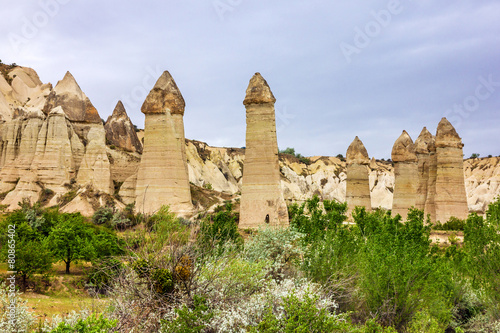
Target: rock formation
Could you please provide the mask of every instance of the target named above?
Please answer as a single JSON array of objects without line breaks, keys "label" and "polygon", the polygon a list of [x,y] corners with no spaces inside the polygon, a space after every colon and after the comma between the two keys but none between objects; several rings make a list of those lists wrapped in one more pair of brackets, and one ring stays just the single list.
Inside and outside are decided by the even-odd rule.
[{"label": "rock formation", "polygon": [[145,115],[145,128],[143,152],[137,175],[136,190],[136,211],[151,214],[160,209],[162,205],[169,205],[171,210],[178,214],[187,215],[192,212],[192,206],[187,167],[187,163],[185,159],[184,134],[179,128],[178,116],[184,114],[185,102],[175,82],[169,73],[165,71],[158,80],[143,104],[141,110]]},{"label": "rock formation", "polygon": [[112,193],[112,185],[110,163],[107,157],[105,139],[105,132],[103,127],[92,127],[87,135],[89,142],[87,145],[84,156],[79,169],[77,177],[77,183],[83,185],[91,184],[94,189],[110,194]]},{"label": "rock formation", "polygon": [[281,226],[287,226],[289,222],[287,209],[280,183],[280,173],[275,118],[274,104],[276,100],[267,83],[260,74],[256,73],[251,79],[246,92],[246,96],[243,102],[246,108],[246,145],[241,200],[239,228],[255,228],[269,224],[274,227]]},{"label": "rock formation", "polygon": [[105,124],[106,138],[107,144],[116,146],[128,151],[133,152],[142,153],[142,145],[139,140],[133,124],[128,116],[124,107],[121,101],[118,102],[111,116],[109,116]]},{"label": "rock formation", "polygon": [[488,204],[500,196],[500,157],[488,157],[490,158],[472,159],[464,160],[464,172],[466,179],[466,190],[468,198],[468,206],[470,211],[482,214],[487,210]]},{"label": "rock formation", "polygon": [[39,132],[45,117],[41,111],[39,114],[33,113],[26,119],[18,118],[8,123],[6,132],[7,136],[4,142],[5,151],[2,153],[3,165],[0,175],[0,191],[3,192],[14,188],[21,176],[31,168],[31,164],[35,155]]},{"label": "rock formation", "polygon": [[101,119],[97,111],[88,98],[83,92],[73,76],[70,72],[67,72],[62,80],[57,83],[57,84],[48,96],[43,110],[46,114],[56,107],[61,106],[67,116],[69,121],[73,124],[75,131],[85,143],[87,139],[87,134],[91,127],[102,124]]},{"label": "rock formation", "polygon": [[428,145],[429,155],[428,161],[429,161],[428,181],[427,186],[427,193],[424,208],[425,217],[429,216],[432,223],[436,221],[436,208],[435,204],[436,190],[437,161],[435,141],[435,137],[434,140],[430,141]]},{"label": "rock formation", "polygon": [[67,191],[66,187],[71,183],[71,179],[75,178],[76,174],[76,166],[74,156],[80,154],[84,149],[83,144],[79,141],[71,140],[76,134],[63,109],[59,106],[50,111],[39,133],[35,156],[31,168],[36,172],[38,180],[42,182],[48,188],[57,193],[63,193]]},{"label": "rock formation", "polygon": [[392,210],[393,215],[400,214],[405,221],[406,219],[409,208],[416,205],[417,199],[418,168],[415,147],[411,138],[405,130],[396,141],[393,147],[391,155],[394,163],[394,174],[395,180],[393,201]]},{"label": "rock formation", "polygon": [[417,157],[418,167],[418,176],[417,193],[417,197],[415,207],[421,210],[424,210],[428,191],[429,175],[430,153],[429,148],[429,144],[434,141],[433,135],[424,127],[421,132],[419,136],[415,141],[415,152]]},{"label": "rock formation", "polygon": [[370,163],[368,153],[361,140],[356,136],[354,140],[348,148],[347,150],[346,157],[347,166],[346,171],[347,176],[346,183],[346,199],[348,206],[348,217],[356,206],[360,206],[365,207],[368,211],[371,210],[371,203],[368,166]]},{"label": "rock formation", "polygon": [[465,187],[465,182],[463,164],[463,144],[461,139],[452,125],[446,118],[442,118],[438,126],[435,139],[437,163],[436,180],[436,194],[435,198],[436,220],[445,223],[452,216],[462,219],[466,219],[468,214],[467,197]]}]

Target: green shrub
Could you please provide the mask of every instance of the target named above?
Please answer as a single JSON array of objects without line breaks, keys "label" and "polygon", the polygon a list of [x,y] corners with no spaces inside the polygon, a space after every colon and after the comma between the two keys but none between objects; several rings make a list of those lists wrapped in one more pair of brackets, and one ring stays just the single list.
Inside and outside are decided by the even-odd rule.
[{"label": "green shrub", "polygon": [[87,278],[87,288],[91,289],[95,292],[101,294],[106,294],[110,289],[114,280],[120,273],[123,269],[123,265],[118,259],[114,258],[107,258],[105,259],[100,259],[93,263],[90,271]]},{"label": "green shrub", "polygon": [[285,268],[290,268],[297,264],[304,252],[300,244],[305,235],[289,228],[284,229],[274,228],[266,228],[264,229],[259,229],[256,235],[252,236],[251,240],[246,243],[245,250],[245,254],[246,259],[252,262],[267,261],[272,264],[275,273],[281,274]]},{"label": "green shrub", "polygon": [[159,294],[164,295],[172,292],[174,288],[174,282],[172,273],[168,269],[162,268],[156,268],[151,271],[151,278],[153,285],[155,291]]},{"label": "green shrub", "polygon": [[237,223],[238,215],[233,212],[231,203],[227,203],[223,208],[216,209],[216,212],[207,216],[200,224],[200,230],[197,236],[197,244],[200,250],[200,255],[203,256],[209,254],[216,254],[220,255],[225,248],[225,243],[230,242],[234,243],[238,248],[242,248],[243,240],[238,231],[238,225]]},{"label": "green shrub", "polygon": [[498,228],[500,228],[500,197],[497,197],[495,201],[493,201],[489,204],[488,209],[486,213],[486,218],[488,222],[489,223],[497,227]]},{"label": "green shrub", "polygon": [[338,316],[332,315],[324,308],[318,309],[316,305],[317,297],[307,294],[302,301],[296,295],[290,295],[283,298],[283,312],[278,312],[274,306],[269,306],[263,319],[256,327],[250,328],[249,332],[276,333],[293,333],[297,332],[312,333],[335,332],[339,331],[344,332],[348,330],[351,325],[347,321],[345,316]]},{"label": "green shrub", "polygon": [[100,317],[94,314],[84,319],[79,319],[73,326],[65,322],[61,322],[56,328],[50,331],[50,333],[99,333],[108,332],[117,327],[118,321],[116,320],[111,320],[105,317],[101,313]]},{"label": "green shrub", "polygon": [[98,208],[95,212],[92,217],[92,222],[97,225],[102,225],[109,224],[109,223],[112,219],[114,214],[114,210],[112,207],[104,206],[103,206]]},{"label": "green shrub", "polygon": [[463,231],[465,227],[466,220],[459,219],[455,217],[452,216],[446,223],[442,224],[438,221],[433,227],[433,229],[438,230],[462,231]]},{"label": "green shrub", "polygon": [[304,239],[305,243],[310,244],[316,241],[323,240],[328,230],[336,230],[347,218],[346,214],[347,210],[347,203],[340,203],[334,200],[331,201],[327,200],[323,201],[323,210],[320,205],[320,200],[318,196],[314,196],[314,197],[301,205],[293,204],[289,206],[289,217],[291,227],[295,230],[306,235]]},{"label": "green shrub", "polygon": [[451,288],[451,284],[449,267],[443,259],[435,255],[435,248],[431,247],[429,226],[425,226],[423,212],[415,209],[410,209],[408,215],[406,223],[401,223],[399,215],[392,219],[389,213],[384,214],[379,212],[369,213],[364,219],[364,225],[359,225],[366,239],[358,257],[360,269],[360,287],[363,298],[369,312],[378,314],[378,321],[387,326],[393,326],[400,330],[404,329],[419,310],[424,309],[441,325],[445,325],[451,320],[451,303],[447,295]]},{"label": "green shrub", "polygon": [[194,294],[193,299],[193,303],[191,307],[185,305],[180,309],[176,309],[177,318],[171,321],[162,320],[162,332],[169,333],[198,333],[203,332],[207,324],[213,316],[213,312],[210,311],[206,303],[207,303],[205,298]]},{"label": "green shrub", "polygon": [[149,262],[145,259],[141,258],[133,262],[132,267],[133,269],[137,274],[140,278],[144,278],[148,276],[149,276],[149,272],[151,268]]}]

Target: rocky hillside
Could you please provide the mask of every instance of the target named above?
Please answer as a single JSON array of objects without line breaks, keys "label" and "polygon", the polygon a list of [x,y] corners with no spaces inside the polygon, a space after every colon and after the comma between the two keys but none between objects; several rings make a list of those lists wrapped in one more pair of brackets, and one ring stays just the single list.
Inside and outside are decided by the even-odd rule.
[{"label": "rocky hillside", "polygon": [[[133,186],[142,152],[142,133],[136,131],[120,101],[104,125],[97,111],[69,72],[55,85],[42,83],[35,71],[30,68],[0,64],[0,201],[9,209],[15,209],[23,198],[46,205],[60,205],[64,211],[80,211],[87,215],[92,213],[98,206],[111,201],[120,206],[133,202],[135,198]],[[198,209],[203,209],[225,200],[238,198],[241,190],[245,149],[212,147],[202,142],[186,139],[186,153],[193,198]],[[316,195],[326,199],[346,200],[346,162],[336,157],[318,156],[310,157],[308,161],[291,155],[280,154],[281,181],[285,199],[289,202],[301,202]],[[500,157],[465,160],[464,167],[469,208],[472,211],[483,212],[494,198],[500,195]],[[372,158],[368,166],[372,207],[391,208],[394,183],[393,163]]]},{"label": "rocky hillside", "polygon": [[[289,202],[302,202],[311,197],[317,195],[324,199],[345,201],[346,193],[346,162],[336,157],[318,156],[308,158],[311,164],[306,164],[294,156],[286,154],[280,154],[280,168],[282,177],[281,181],[285,198]],[[196,186],[237,197],[240,193],[244,162],[244,149],[238,148],[226,148],[212,147],[201,141],[187,140],[186,145],[190,182]],[[465,161],[464,168],[469,207],[470,211],[484,212],[490,202],[500,194],[500,156],[491,158],[469,159]],[[393,166],[391,162],[372,159],[368,165],[372,207],[391,209],[394,180]],[[128,176],[134,172],[128,170],[137,168],[139,160],[131,161],[132,155],[117,149],[108,151],[113,158],[112,168],[114,177],[118,179],[123,179],[120,173],[125,171]],[[128,203],[132,202],[132,197],[128,198],[126,194],[127,189],[121,189],[120,194],[125,193],[122,198]],[[130,169],[124,170],[125,165]]]}]

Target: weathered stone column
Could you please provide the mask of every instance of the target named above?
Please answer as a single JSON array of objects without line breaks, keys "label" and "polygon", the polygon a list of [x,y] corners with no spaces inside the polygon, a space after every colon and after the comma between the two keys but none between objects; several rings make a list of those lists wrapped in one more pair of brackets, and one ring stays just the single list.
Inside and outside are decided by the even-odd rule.
[{"label": "weathered stone column", "polygon": [[437,162],[436,148],[435,144],[435,140],[433,140],[428,144],[429,154],[429,171],[426,200],[424,210],[425,216],[429,215],[432,222],[436,222],[436,209],[435,205],[436,187]]},{"label": "weathered stone column", "polygon": [[365,207],[367,211],[371,211],[371,202],[369,180],[368,166],[370,163],[369,157],[366,149],[361,140],[356,136],[354,140],[348,148],[347,150],[346,157],[347,166],[346,171],[347,176],[346,181],[346,199],[348,206],[348,215],[349,217],[356,206],[361,206]]},{"label": "weathered stone column", "polygon": [[260,226],[270,225],[275,227],[288,225],[288,214],[280,183],[280,172],[276,131],[274,104],[276,100],[264,78],[257,72],[251,79],[243,103],[246,108],[246,146],[243,176],[239,228],[256,228]]},{"label": "weathered stone column", "polygon": [[429,174],[430,152],[428,146],[434,139],[431,133],[424,127],[415,142],[415,152],[417,157],[418,169],[418,173],[417,196],[416,203],[415,207],[421,210],[424,210],[428,191]]},{"label": "weathered stone column", "polygon": [[462,219],[467,218],[468,210],[463,167],[463,144],[461,139],[452,125],[446,118],[442,118],[438,126],[436,134],[436,149],[437,163],[435,204],[436,208],[436,220],[445,223],[453,216]]},{"label": "weathered stone column", "polygon": [[169,73],[165,71],[158,80],[143,104],[141,110],[145,115],[145,127],[143,152],[137,175],[136,192],[136,211],[151,214],[159,210],[162,205],[169,205],[172,212],[185,216],[192,213],[192,207],[190,188],[186,162],[183,153],[182,141],[184,143],[183,130],[176,129],[173,115],[183,115],[185,107],[185,102],[175,82]]},{"label": "weathered stone column", "polygon": [[409,208],[416,205],[417,195],[418,171],[417,158],[415,154],[415,148],[412,139],[405,130],[396,141],[392,150],[392,159],[394,163],[394,169],[395,179],[393,203],[392,211],[393,215],[400,214],[405,221],[406,219]]}]

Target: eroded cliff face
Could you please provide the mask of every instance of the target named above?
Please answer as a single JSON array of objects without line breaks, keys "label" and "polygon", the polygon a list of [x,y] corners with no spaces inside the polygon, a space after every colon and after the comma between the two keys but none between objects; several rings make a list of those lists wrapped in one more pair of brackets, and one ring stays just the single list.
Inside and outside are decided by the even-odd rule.
[{"label": "eroded cliff face", "polygon": [[[324,199],[346,202],[346,162],[336,157],[318,156],[310,157],[311,165],[306,165],[292,155],[280,154],[279,159],[281,178],[281,183],[284,197],[287,202],[302,202],[317,195]],[[190,140],[186,140],[186,148],[190,182],[193,186],[212,189],[213,191],[238,197],[241,191],[243,168],[245,160],[245,149],[212,147],[202,142]],[[489,203],[500,195],[500,157],[469,159],[464,161],[464,171],[469,210],[484,213]],[[394,168],[391,162],[380,160],[372,158],[368,166],[369,174],[369,184],[372,208],[392,209],[394,185]],[[114,150],[114,163],[118,163],[121,158],[128,160],[127,164],[132,175],[139,162],[130,160],[131,156],[123,151]],[[127,186],[124,182],[120,191],[122,198],[126,197]]]},{"label": "eroded cliff face", "polygon": [[105,143],[105,131],[99,115],[88,98],[81,90],[73,76],[68,72],[53,90],[52,84],[43,84],[31,68],[1,65],[2,75],[0,79],[0,118],[3,122],[0,126],[0,191],[2,195],[2,204],[7,206],[10,210],[18,208],[19,202],[26,198],[32,203],[42,201],[47,205],[54,205],[60,203],[62,197],[69,191],[73,191],[79,186],[90,186],[101,193],[109,195],[112,191],[111,169]]}]

